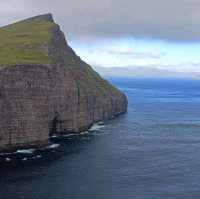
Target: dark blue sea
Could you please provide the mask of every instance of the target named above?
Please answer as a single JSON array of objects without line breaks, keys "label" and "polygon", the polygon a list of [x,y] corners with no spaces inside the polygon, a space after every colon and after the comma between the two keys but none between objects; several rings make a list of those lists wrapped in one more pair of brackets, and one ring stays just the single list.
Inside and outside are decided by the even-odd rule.
[{"label": "dark blue sea", "polygon": [[[16,164],[12,164],[13,159],[7,159],[7,166],[4,165],[0,170],[0,199],[200,199],[200,80],[166,79],[148,79],[112,78],[108,78],[112,83],[123,91],[127,95],[129,102],[128,113],[108,122],[95,125],[89,132],[79,136],[75,136],[67,137],[63,140],[57,140],[55,145],[45,152],[43,151],[39,152],[33,157],[28,155]],[[28,160],[35,157],[35,161]]]}]

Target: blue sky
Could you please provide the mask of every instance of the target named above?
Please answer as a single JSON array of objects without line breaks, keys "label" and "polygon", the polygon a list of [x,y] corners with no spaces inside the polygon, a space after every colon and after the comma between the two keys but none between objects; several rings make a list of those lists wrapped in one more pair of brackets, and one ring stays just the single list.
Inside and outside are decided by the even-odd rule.
[{"label": "blue sky", "polygon": [[147,67],[149,66],[164,69],[177,71],[184,72],[200,72],[200,43],[188,42],[170,42],[158,40],[127,38],[119,38],[117,39],[106,39],[98,41],[90,41],[86,42],[76,41],[70,41],[70,45],[74,48],[79,56],[85,61],[92,65],[107,67],[121,67],[128,66],[132,67],[137,66],[143,66]]}]

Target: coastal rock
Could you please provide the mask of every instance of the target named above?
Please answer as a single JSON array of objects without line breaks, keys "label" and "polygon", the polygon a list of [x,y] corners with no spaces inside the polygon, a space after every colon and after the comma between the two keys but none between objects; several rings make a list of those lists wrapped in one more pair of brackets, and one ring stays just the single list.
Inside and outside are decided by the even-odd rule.
[{"label": "coastal rock", "polygon": [[54,21],[51,14],[47,14],[28,19],[0,28],[0,120],[0,151],[13,151],[18,149],[47,146],[49,139],[52,134],[61,135],[71,133],[78,133],[87,129],[94,123],[100,121],[110,119],[127,111],[127,98],[123,93],[103,79],[86,63],[80,59],[68,45],[64,35],[60,28]]}]

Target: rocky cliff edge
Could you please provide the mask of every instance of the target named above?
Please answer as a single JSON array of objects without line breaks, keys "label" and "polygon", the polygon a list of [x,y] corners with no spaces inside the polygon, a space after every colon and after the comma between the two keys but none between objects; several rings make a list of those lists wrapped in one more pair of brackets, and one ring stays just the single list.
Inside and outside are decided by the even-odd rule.
[{"label": "rocky cliff edge", "polygon": [[69,133],[78,133],[87,129],[94,123],[100,121],[110,119],[127,111],[127,98],[123,93],[103,79],[86,63],[82,61],[68,45],[62,32],[59,27],[54,21],[51,14],[47,14],[28,19],[0,28],[0,127],[0,151],[12,151],[23,148],[38,147],[42,147],[47,145],[51,135],[55,134],[59,136]]}]

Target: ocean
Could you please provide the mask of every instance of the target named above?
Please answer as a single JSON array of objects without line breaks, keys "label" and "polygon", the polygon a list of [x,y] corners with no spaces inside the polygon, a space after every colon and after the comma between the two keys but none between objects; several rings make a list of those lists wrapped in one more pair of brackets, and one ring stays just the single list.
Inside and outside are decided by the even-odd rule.
[{"label": "ocean", "polygon": [[[0,165],[0,198],[5,199],[196,199],[200,198],[200,80],[178,79],[108,78],[112,84],[116,86],[124,92],[128,96],[129,105],[127,114],[121,116],[113,120],[103,123],[95,124],[89,132],[85,132],[79,136],[72,136],[67,137],[63,140],[54,140],[52,145],[45,151],[38,151],[32,156],[26,151],[27,156],[22,158],[18,163],[12,164],[13,159],[9,158],[5,159],[5,164]],[[20,156],[24,151],[18,152]]]}]

